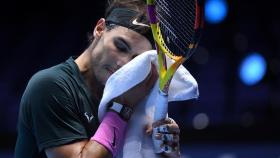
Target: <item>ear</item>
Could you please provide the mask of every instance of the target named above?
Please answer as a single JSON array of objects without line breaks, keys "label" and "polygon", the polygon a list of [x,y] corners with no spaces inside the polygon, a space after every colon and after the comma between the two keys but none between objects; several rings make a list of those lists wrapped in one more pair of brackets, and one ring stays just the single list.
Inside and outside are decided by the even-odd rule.
[{"label": "ear", "polygon": [[101,37],[104,32],[106,27],[105,20],[106,19],[103,18],[99,19],[94,29],[94,30],[93,34],[95,38],[97,38]]}]

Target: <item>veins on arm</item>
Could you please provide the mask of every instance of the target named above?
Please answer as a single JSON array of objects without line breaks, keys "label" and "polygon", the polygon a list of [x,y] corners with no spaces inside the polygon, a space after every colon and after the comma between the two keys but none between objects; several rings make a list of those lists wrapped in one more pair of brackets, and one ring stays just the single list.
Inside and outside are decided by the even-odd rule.
[{"label": "veins on arm", "polygon": [[97,142],[93,141],[84,140],[82,141],[77,142],[70,144],[68,144],[56,147],[49,148],[45,150],[46,154],[48,158],[112,158],[112,154],[102,145]]}]

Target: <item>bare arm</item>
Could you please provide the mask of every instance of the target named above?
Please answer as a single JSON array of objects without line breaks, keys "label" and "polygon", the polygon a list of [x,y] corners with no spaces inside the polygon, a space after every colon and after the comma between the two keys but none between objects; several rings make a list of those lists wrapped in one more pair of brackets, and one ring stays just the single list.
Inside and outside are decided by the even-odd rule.
[{"label": "bare arm", "polygon": [[112,154],[102,145],[97,142],[93,141],[84,140],[82,141],[77,142],[70,144],[64,145],[56,147],[49,148],[45,150],[46,154],[48,158],[112,158]]}]

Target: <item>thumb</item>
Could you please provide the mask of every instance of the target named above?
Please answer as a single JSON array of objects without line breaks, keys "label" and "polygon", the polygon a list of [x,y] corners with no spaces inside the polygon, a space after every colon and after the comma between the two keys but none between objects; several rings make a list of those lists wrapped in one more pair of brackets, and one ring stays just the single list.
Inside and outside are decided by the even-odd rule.
[{"label": "thumb", "polygon": [[145,124],[144,130],[146,135],[151,135],[152,133],[152,125],[148,124],[146,126]]}]

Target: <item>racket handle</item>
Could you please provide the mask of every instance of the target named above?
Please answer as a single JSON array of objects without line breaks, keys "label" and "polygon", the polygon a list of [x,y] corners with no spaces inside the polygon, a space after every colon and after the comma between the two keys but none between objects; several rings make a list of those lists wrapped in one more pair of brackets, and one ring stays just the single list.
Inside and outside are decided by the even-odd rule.
[{"label": "racket handle", "polygon": [[154,121],[157,121],[163,119],[167,117],[168,109],[168,95],[164,93],[159,90],[157,97],[154,116]]},{"label": "racket handle", "polygon": [[[163,93],[160,91],[159,90],[157,97],[154,116],[154,122],[165,118],[167,117],[168,105],[168,95]],[[158,130],[157,132],[158,128],[153,128],[152,138],[154,146],[154,149],[155,153],[162,153],[164,152],[164,148],[162,148],[163,141],[161,140],[156,139],[156,133],[157,135],[159,131]]]}]

